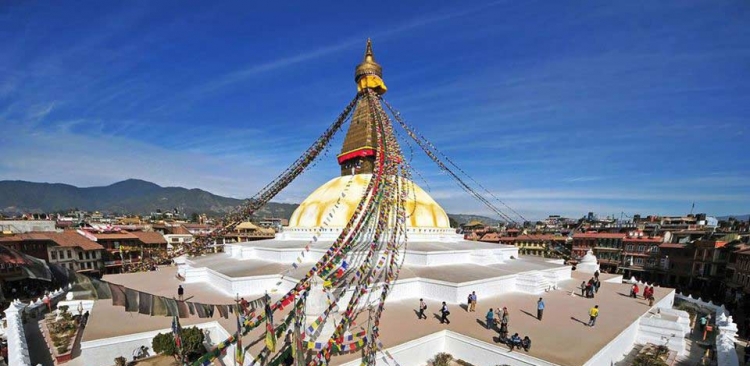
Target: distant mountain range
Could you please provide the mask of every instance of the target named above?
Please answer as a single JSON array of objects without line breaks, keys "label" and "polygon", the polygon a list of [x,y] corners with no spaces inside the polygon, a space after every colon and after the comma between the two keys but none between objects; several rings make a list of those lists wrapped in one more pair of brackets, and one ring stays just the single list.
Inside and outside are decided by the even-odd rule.
[{"label": "distant mountain range", "polygon": [[[200,189],[188,189],[180,187],[162,187],[153,183],[136,179],[129,179],[108,186],[81,188],[66,184],[54,183],[39,183],[24,181],[0,181],[0,213],[13,214],[32,212],[53,212],[66,211],[76,208],[86,211],[99,211],[104,213],[133,214],[145,215],[161,210],[165,212],[177,209],[189,217],[193,213],[204,213],[214,216],[225,215],[241,204],[243,200],[219,196]],[[258,216],[289,218],[298,205],[271,202],[258,212]],[[497,224],[498,220],[483,216],[464,214],[449,214],[449,217],[459,224],[475,220],[492,225]]]},{"label": "distant mountain range", "polygon": [[[163,187],[150,182],[134,179],[129,179],[108,186],[81,188],[65,184],[54,184],[19,181],[0,181],[0,212],[9,213],[66,211],[75,208],[87,211],[97,211],[109,213],[146,215],[159,210],[166,212],[176,209],[189,216],[193,213],[204,213],[215,216],[227,214],[244,201],[238,199],[222,197],[200,189],[188,189],[180,187]],[[289,217],[297,205],[293,204],[271,203],[257,213],[261,216]]]}]

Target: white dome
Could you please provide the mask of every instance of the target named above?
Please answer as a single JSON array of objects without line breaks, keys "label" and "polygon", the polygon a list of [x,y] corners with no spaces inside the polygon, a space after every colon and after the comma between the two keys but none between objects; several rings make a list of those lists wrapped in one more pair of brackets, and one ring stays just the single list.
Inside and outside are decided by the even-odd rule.
[{"label": "white dome", "polygon": [[[289,228],[315,228],[324,226],[331,228],[343,228],[348,223],[356,208],[362,198],[372,176],[371,174],[359,174],[351,176],[337,177],[322,185],[308,196],[293,213],[289,221]],[[429,195],[413,182],[402,178],[402,183],[407,187],[408,195],[405,205],[407,220],[407,227],[418,228],[436,228],[449,229],[449,219],[445,212]]]}]

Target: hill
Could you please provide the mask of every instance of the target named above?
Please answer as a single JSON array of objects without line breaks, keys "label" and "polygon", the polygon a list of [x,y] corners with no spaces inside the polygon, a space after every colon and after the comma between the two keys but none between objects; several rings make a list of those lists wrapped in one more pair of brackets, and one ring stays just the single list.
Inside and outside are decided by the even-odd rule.
[{"label": "hill", "polygon": [[[148,214],[157,210],[168,211],[176,208],[180,211],[189,215],[194,212],[212,215],[224,215],[240,204],[242,200],[219,196],[203,190],[178,187],[163,187],[150,182],[134,179],[129,179],[108,186],[81,188],[65,184],[38,183],[23,181],[0,181],[0,212],[11,214],[27,212],[46,212],[65,211],[75,208],[88,211],[125,214]],[[298,205],[275,203],[271,202],[257,213],[261,216],[289,217]]]},{"label": "hill", "polygon": [[499,220],[484,216],[469,214],[452,214],[448,213],[449,218],[453,220],[458,224],[464,224],[474,220],[478,220],[486,225],[495,226],[499,223]]},{"label": "hill", "polygon": [[[82,188],[66,184],[54,183],[39,183],[24,181],[0,181],[0,213],[13,214],[32,212],[49,212],[65,211],[75,208],[87,211],[97,211],[108,213],[146,215],[159,209],[163,211],[176,209],[188,215],[195,213],[204,213],[214,216],[221,216],[230,212],[237,206],[241,204],[243,200],[219,196],[200,189],[188,189],[180,187],[162,187],[153,183],[136,179],[129,179],[108,186]],[[258,216],[289,218],[298,205],[271,202],[258,212]],[[467,214],[447,214],[456,224],[466,223],[473,220],[478,220],[490,225],[496,225],[498,220],[483,216]]]}]

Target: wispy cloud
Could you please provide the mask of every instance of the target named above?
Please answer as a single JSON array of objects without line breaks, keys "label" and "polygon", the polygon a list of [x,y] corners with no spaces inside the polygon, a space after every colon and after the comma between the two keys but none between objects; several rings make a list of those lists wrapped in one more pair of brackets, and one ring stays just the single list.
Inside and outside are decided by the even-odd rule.
[{"label": "wispy cloud", "polygon": [[602,180],[607,179],[607,177],[601,176],[580,176],[576,177],[572,177],[563,179],[564,182],[572,183],[579,182],[587,182],[598,181]]}]

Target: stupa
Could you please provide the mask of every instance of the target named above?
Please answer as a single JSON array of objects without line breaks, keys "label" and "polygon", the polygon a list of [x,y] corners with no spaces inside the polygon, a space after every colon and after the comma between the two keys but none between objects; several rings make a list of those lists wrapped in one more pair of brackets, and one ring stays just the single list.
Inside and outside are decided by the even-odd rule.
[{"label": "stupa", "polygon": [[591,249],[589,249],[586,254],[579,262],[576,266],[576,270],[585,273],[593,273],[599,270],[600,267],[598,263],[598,260]]},{"label": "stupa", "polygon": [[[181,271],[187,282],[204,282],[232,295],[238,293],[248,296],[261,294],[274,287],[279,294],[290,290],[315,262],[321,258],[341,232],[355,211],[373,174],[375,151],[375,118],[364,101],[359,99],[337,159],[341,176],[333,178],[313,191],[292,214],[288,224],[274,239],[225,245],[226,257],[191,259]],[[398,281],[388,297],[389,301],[407,298],[423,298],[457,303],[463,301],[468,293],[478,290],[485,297],[516,291],[541,293],[563,280],[570,278],[570,267],[552,261],[521,259],[515,246],[464,240],[450,224],[446,212],[426,191],[408,179],[400,178],[399,184],[408,192],[405,203],[406,219],[406,253]],[[368,39],[363,61],[355,68],[355,83],[359,92],[369,89],[381,95],[387,91],[383,76],[383,68],[376,62],[371,43]],[[355,250],[347,256],[348,261],[362,254]],[[288,272],[290,263],[295,263],[295,270]],[[287,271],[282,279],[281,271]]]},{"label": "stupa", "polygon": [[[568,294],[578,290],[579,282],[590,277],[554,260],[519,255],[517,247],[465,240],[449,224],[447,214],[431,196],[408,178],[397,182],[407,190],[403,262],[379,323],[370,324],[372,312],[358,313],[332,307],[325,323],[316,327],[315,322],[328,308],[328,295],[334,293],[344,308],[352,297],[351,287],[326,284],[335,287],[323,289],[324,280],[316,276],[309,281],[310,291],[305,304],[305,344],[311,356],[329,341],[334,324],[341,320],[350,321],[349,333],[329,365],[360,366],[364,352],[347,351],[365,340],[360,338],[364,328],[368,337],[378,331],[377,359],[369,358],[365,365],[422,365],[441,351],[476,365],[516,364],[531,365],[604,365],[619,362],[638,339],[660,339],[662,319],[650,319],[650,308],[624,301],[621,295],[630,288],[614,275],[601,274],[603,285],[595,297],[603,312],[595,329],[581,324],[594,300]],[[341,174],[312,191],[293,214],[289,223],[273,239],[225,245],[225,252],[187,259],[175,269],[182,276],[164,276],[175,267],[161,271],[109,276],[105,279],[170,298],[179,283],[200,303],[231,303],[237,296],[252,299],[268,293],[274,301],[296,286],[312,267],[329,249],[354,213],[373,175],[373,107],[359,102],[353,111],[353,117],[337,160]],[[110,365],[112,359],[151,344],[155,334],[170,332],[172,319],[125,312],[110,299],[98,301],[81,342],[81,357],[72,361],[71,366]],[[512,313],[512,327],[531,337],[535,345],[529,352],[509,352],[505,345],[496,343],[497,331],[482,324],[487,308],[507,307]],[[368,42],[364,59],[354,72],[358,92],[384,94],[387,89],[383,80],[383,69],[375,60],[372,45]],[[232,337],[237,325],[234,318],[225,319],[219,312],[211,319],[184,318],[183,327],[189,322],[207,330],[207,340],[215,345]],[[255,364],[254,357],[262,354],[267,334],[262,323],[244,337],[243,346],[247,352],[243,365]],[[665,310],[674,303],[674,291],[656,287],[656,308]],[[480,298],[477,313],[462,312],[456,304],[465,304],[467,295],[473,292]],[[438,312],[443,301],[452,311],[453,324],[440,324]],[[543,322],[532,315],[541,293],[548,305]],[[579,264],[579,269],[596,268],[596,258],[590,252]],[[221,363],[233,363],[234,344],[221,351]],[[427,319],[416,317],[420,297],[428,304]],[[357,303],[360,308],[377,308],[370,296],[363,296]],[[136,319],[112,328],[112,319],[125,314]],[[351,263],[365,251],[352,247],[345,260]],[[377,296],[382,283],[374,281],[364,291]],[[277,310],[273,323],[278,327],[286,314]],[[279,340],[277,354],[287,351]],[[674,328],[664,328],[674,337]],[[671,319],[663,323],[677,324]]]}]

